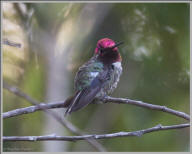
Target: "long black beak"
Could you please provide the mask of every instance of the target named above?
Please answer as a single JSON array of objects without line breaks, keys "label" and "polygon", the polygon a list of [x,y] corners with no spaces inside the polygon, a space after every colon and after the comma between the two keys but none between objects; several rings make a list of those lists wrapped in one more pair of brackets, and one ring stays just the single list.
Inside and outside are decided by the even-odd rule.
[{"label": "long black beak", "polygon": [[125,42],[120,42],[118,43],[117,43],[113,46],[109,48],[100,48],[100,50],[105,51],[110,51],[110,50],[115,48],[116,47],[117,47]]},{"label": "long black beak", "polygon": [[116,44],[112,47],[110,48],[112,49],[124,43],[125,42],[120,42]]}]

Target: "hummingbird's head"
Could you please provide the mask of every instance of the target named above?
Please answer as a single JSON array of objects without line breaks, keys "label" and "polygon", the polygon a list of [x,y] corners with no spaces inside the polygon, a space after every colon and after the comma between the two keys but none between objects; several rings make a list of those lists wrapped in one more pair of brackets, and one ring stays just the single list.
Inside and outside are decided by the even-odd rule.
[{"label": "hummingbird's head", "polygon": [[104,56],[106,60],[107,57],[115,57],[113,58],[117,57],[115,55],[119,56],[116,58],[119,58],[115,60],[117,61],[121,61],[121,57],[118,51],[118,46],[122,44],[124,42],[116,43],[112,39],[106,38],[102,38],[104,39],[100,39],[97,43],[97,45],[95,49],[95,54],[98,55],[100,56],[98,57],[103,57],[104,59]]}]

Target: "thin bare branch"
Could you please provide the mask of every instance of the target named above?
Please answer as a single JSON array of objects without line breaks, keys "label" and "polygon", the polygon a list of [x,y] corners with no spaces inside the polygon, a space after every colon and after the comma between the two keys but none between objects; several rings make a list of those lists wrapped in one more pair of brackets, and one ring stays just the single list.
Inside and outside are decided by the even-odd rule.
[{"label": "thin bare branch", "polygon": [[[138,106],[154,110],[162,111],[185,119],[188,120],[190,120],[190,116],[187,114],[183,112],[171,109],[165,106],[156,105],[134,100],[122,98],[115,98],[108,96],[101,100],[106,103],[112,102],[111,103],[125,104],[129,104]],[[9,118],[11,117],[34,112],[41,110],[43,110],[55,108],[63,108],[64,105],[64,101],[58,101],[60,102],[47,103],[43,103],[43,102],[37,105],[24,108],[17,109],[3,113],[3,118]],[[35,101],[24,94],[19,92],[17,88],[14,87],[10,88],[9,86],[9,90],[16,94],[27,98],[32,102],[34,102]],[[4,88],[8,89],[8,88],[5,84]]]},{"label": "thin bare branch", "polygon": [[[67,120],[66,119],[61,117],[56,113],[52,111],[48,110],[45,110],[45,106],[48,104],[42,103],[41,103],[32,98],[28,95],[23,92],[18,88],[15,86],[10,86],[6,83],[4,81],[3,86],[3,88],[6,89],[12,93],[18,96],[23,98],[29,102],[35,106],[33,106],[29,107],[28,111],[33,111],[42,110],[47,113],[47,114],[52,116],[54,118],[61,124],[71,132],[75,134],[76,135],[81,135],[86,134],[83,132],[79,130],[81,129],[79,129]],[[96,150],[101,151],[106,151],[106,150],[100,143],[93,139],[86,139],[86,141],[92,145]],[[57,102],[59,103],[56,105],[51,104],[56,107],[58,105],[58,106],[61,105],[62,101],[61,102]],[[25,114],[25,110],[21,110],[23,111],[23,114]],[[14,111],[13,114],[15,114]],[[17,108],[16,110],[18,110]],[[33,112],[29,112],[31,113]]]},{"label": "thin bare branch", "polygon": [[169,126],[163,126],[160,124],[154,127],[146,129],[130,132],[120,132],[108,134],[99,134],[101,135],[93,134],[89,135],[73,136],[56,136],[55,134],[44,136],[5,136],[3,137],[3,141],[54,141],[73,141],[89,139],[105,139],[121,137],[134,136],[139,136],[139,137],[143,135],[144,134],[153,132],[158,131],[174,129],[179,129],[188,127],[191,125],[186,123],[186,124],[173,125]]},{"label": "thin bare branch", "polygon": [[185,113],[180,111],[174,110],[165,106],[156,105],[147,103],[140,101],[128,99],[122,98],[115,98],[108,96],[107,96],[101,101],[108,102],[122,104],[128,104],[135,105],[140,107],[149,108],[147,109],[162,111],[170,114],[175,115],[179,117],[183,118],[187,120],[190,120],[190,116],[189,115]]},{"label": "thin bare branch", "polygon": [[48,103],[50,104],[42,103],[38,104],[33,106],[22,108],[17,109],[3,113],[3,118],[8,118],[13,117],[19,115],[31,113],[35,112],[39,110],[43,110],[56,108],[61,108],[63,104],[63,100],[62,102]]},{"label": "thin bare branch", "polygon": [[14,42],[7,39],[3,39],[3,43],[4,45],[8,45],[14,47],[21,48],[21,44],[19,43]]}]

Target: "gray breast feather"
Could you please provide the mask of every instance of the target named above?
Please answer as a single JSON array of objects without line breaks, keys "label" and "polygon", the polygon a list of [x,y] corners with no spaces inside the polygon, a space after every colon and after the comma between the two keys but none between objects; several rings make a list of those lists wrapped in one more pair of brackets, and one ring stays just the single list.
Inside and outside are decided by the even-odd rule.
[{"label": "gray breast feather", "polygon": [[113,66],[110,73],[110,77],[106,84],[105,85],[101,90],[96,96],[96,98],[100,98],[106,95],[108,95],[112,93],[117,86],[118,83],[121,75],[122,71],[121,63],[119,62],[114,63],[112,64]]}]

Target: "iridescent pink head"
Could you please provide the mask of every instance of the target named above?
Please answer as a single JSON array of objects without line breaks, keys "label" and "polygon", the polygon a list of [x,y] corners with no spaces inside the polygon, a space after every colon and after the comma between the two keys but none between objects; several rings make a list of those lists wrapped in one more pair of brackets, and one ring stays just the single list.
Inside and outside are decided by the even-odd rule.
[{"label": "iridescent pink head", "polygon": [[[113,51],[118,51],[118,48],[113,46],[115,46],[116,45],[114,41],[108,38],[102,38],[104,39],[100,39],[97,43],[97,45],[95,49],[95,54],[99,54],[100,52],[99,53],[100,49],[103,49],[112,48],[112,50]],[[115,47],[113,48],[111,47]]]}]

